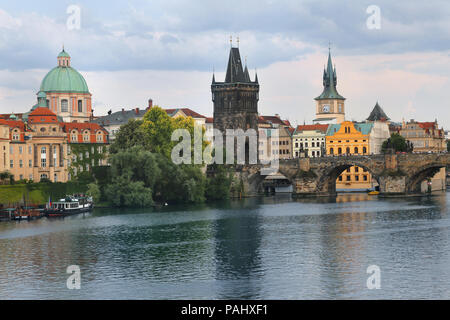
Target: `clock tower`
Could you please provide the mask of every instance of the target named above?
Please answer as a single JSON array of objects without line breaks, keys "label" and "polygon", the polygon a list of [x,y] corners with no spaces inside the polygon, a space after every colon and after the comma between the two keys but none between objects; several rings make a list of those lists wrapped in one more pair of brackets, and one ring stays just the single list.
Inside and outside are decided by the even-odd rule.
[{"label": "clock tower", "polygon": [[338,93],[336,88],[337,82],[336,68],[332,65],[331,53],[329,52],[327,68],[324,69],[323,78],[323,83],[324,89],[321,95],[315,98],[316,102],[316,119],[313,120],[313,122],[318,123],[340,123],[345,121],[345,98]]}]

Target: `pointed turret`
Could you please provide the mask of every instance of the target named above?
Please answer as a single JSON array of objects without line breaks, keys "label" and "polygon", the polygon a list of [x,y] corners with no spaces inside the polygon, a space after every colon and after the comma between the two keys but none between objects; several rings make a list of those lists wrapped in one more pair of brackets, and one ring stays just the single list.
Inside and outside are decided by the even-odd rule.
[{"label": "pointed turret", "polygon": [[367,119],[369,121],[380,121],[385,120],[383,121],[390,120],[390,119],[385,113],[381,107],[379,105],[377,100],[377,102],[375,106]]},{"label": "pointed turret", "polygon": [[244,72],[240,55],[239,48],[234,48],[232,47],[230,51],[229,60],[226,74],[225,83],[234,83],[239,82],[243,83],[246,82]]},{"label": "pointed turret", "polygon": [[259,84],[257,83],[259,83],[258,80],[258,76],[256,70],[255,72],[255,83]]},{"label": "pointed turret", "polygon": [[316,100],[333,99],[345,100],[345,98],[340,95],[337,91],[336,87],[337,83],[337,78],[336,69],[333,65],[331,56],[331,52],[329,51],[327,66],[326,70],[324,70],[323,79],[323,83],[324,89],[322,93],[319,97],[315,98]]},{"label": "pointed turret", "polygon": [[245,82],[251,82],[249,72],[247,66],[246,64],[244,72],[244,76]]}]

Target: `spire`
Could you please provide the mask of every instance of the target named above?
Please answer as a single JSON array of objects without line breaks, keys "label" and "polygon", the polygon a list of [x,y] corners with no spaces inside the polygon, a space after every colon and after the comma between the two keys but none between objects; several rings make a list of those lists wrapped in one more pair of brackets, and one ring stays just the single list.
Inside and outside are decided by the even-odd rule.
[{"label": "spire", "polygon": [[322,93],[316,100],[329,99],[334,99],[345,100],[345,98],[340,95],[337,91],[336,87],[337,83],[337,78],[336,69],[333,65],[330,47],[329,48],[329,52],[327,64],[326,69],[323,74],[323,83],[324,89]]},{"label": "spire", "polygon": [[232,47],[230,51],[229,60],[226,74],[225,83],[246,82],[245,79],[244,71],[242,65],[239,49],[240,48],[236,48]]},{"label": "spire", "polygon": [[255,83],[260,83],[258,81],[257,70],[255,70]]}]

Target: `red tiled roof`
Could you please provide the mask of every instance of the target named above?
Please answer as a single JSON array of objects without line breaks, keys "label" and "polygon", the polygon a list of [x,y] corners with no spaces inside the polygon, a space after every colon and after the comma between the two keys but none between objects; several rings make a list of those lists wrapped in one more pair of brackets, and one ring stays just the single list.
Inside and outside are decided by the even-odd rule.
[{"label": "red tiled roof", "polygon": [[96,123],[77,123],[73,122],[71,123],[61,123],[62,128],[63,126],[69,133],[72,129],[83,130],[87,129],[91,131],[96,131],[100,130],[106,133],[108,132],[103,128],[103,127]]},{"label": "red tiled roof", "polygon": [[206,119],[206,123],[213,123],[214,122],[214,118],[212,117],[207,117]]},{"label": "red tiled roof", "polygon": [[423,129],[434,129],[436,124],[435,122],[417,122],[418,125]]},{"label": "red tiled roof", "polygon": [[327,131],[328,127],[328,125],[326,124],[314,124],[312,125],[301,125],[297,126],[296,132],[297,131],[305,131],[314,130],[318,130],[325,133]]},{"label": "red tiled roof", "polygon": [[277,116],[260,116],[260,120],[261,118],[264,124],[265,123],[269,122],[273,124],[287,125],[286,124],[286,123]]},{"label": "red tiled roof", "polygon": [[49,109],[44,107],[38,107],[29,114],[29,116],[56,116],[56,114]]},{"label": "red tiled roof", "polygon": [[172,109],[164,109],[169,115],[174,113],[179,110],[181,110],[186,116],[194,118],[206,118],[206,117],[196,112],[191,109],[187,108],[174,108]]}]

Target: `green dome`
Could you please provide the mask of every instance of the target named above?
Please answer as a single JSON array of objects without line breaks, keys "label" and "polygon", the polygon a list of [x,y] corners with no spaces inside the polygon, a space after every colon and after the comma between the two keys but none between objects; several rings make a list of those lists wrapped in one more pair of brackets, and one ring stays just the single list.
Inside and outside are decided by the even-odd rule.
[{"label": "green dome", "polygon": [[70,57],[68,53],[63,49],[58,56],[59,57]]},{"label": "green dome", "polygon": [[52,69],[44,78],[41,84],[40,89],[41,92],[60,92],[89,93],[88,87],[86,82],[82,75],[77,71],[71,67],[64,66],[59,66]]}]

